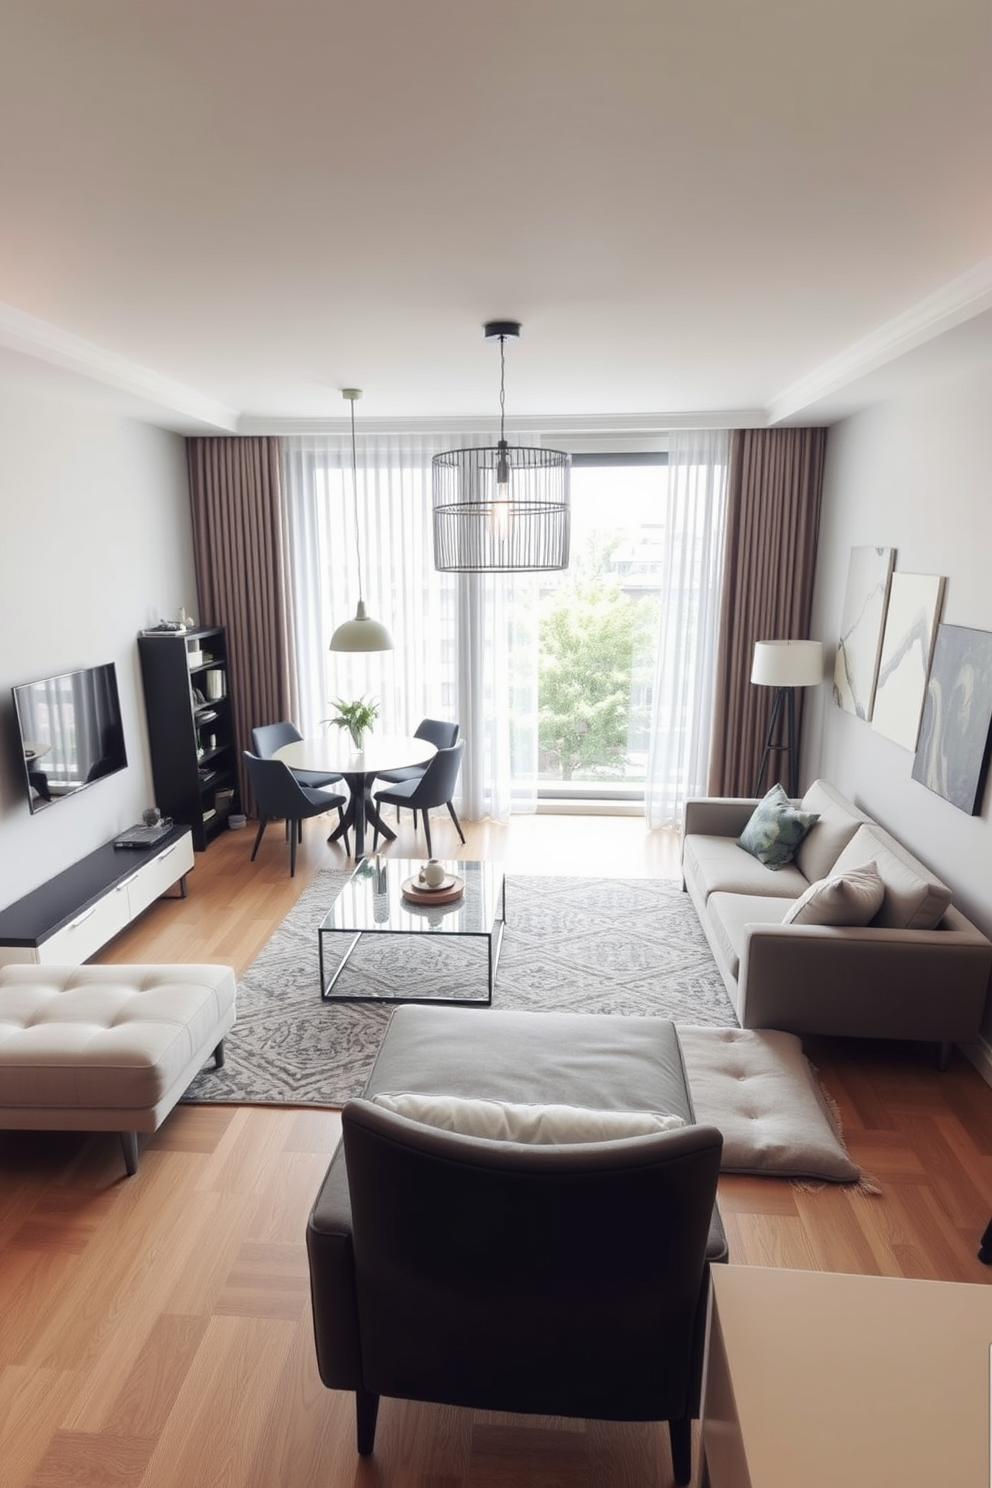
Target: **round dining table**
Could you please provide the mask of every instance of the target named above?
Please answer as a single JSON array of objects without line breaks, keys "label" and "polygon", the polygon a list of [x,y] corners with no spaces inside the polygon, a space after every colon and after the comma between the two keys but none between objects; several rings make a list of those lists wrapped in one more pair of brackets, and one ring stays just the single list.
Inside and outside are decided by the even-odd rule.
[{"label": "round dining table", "polygon": [[388,771],[427,764],[437,751],[432,743],[414,736],[367,734],[362,750],[356,750],[347,730],[334,728],[326,733],[288,744],[276,751],[275,756],[293,769],[340,774],[348,786],[349,802],[341,823],[330,836],[329,841],[336,841],[350,829],[354,831],[356,860],[365,856],[365,836],[367,823],[389,840],[395,840],[396,834],[386,825],[372,798],[372,786],[376,776]]}]

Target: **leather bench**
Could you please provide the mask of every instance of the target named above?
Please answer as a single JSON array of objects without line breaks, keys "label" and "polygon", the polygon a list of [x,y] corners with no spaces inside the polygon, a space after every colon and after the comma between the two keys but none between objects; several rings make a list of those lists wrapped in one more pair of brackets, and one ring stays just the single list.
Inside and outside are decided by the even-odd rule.
[{"label": "leather bench", "polygon": [[232,968],[212,964],[43,966],[11,965],[0,969],[0,1129],[119,1131],[128,1174],[136,1173],[138,1160],[137,1133],[156,1131],[210,1055],[223,1064],[223,1039],[235,1021],[236,980]]}]

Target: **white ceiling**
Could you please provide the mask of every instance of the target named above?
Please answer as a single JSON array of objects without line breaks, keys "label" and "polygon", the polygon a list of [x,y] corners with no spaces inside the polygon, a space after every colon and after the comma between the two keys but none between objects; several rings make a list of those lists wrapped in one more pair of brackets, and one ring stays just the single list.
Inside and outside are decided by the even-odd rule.
[{"label": "white ceiling", "polygon": [[342,386],[363,387],[362,423],[486,424],[498,413],[499,353],[480,328],[491,317],[520,319],[522,339],[507,346],[507,423],[514,428],[632,431],[695,423],[827,422],[916,381],[992,355],[992,5],[983,0],[426,0],[0,0],[0,378],[53,379],[174,429],[254,432],[345,426]]}]

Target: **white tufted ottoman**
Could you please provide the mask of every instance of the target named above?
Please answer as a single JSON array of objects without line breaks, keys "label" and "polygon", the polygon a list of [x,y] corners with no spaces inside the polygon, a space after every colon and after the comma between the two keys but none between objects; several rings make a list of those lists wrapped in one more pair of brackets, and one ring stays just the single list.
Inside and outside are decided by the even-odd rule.
[{"label": "white tufted ottoman", "polygon": [[212,1053],[218,1067],[223,1064],[223,1039],[235,1021],[235,978],[232,968],[208,964],[44,966],[31,964],[0,967],[0,1129],[119,1131],[128,1174],[137,1171],[137,1132],[155,1132]]}]

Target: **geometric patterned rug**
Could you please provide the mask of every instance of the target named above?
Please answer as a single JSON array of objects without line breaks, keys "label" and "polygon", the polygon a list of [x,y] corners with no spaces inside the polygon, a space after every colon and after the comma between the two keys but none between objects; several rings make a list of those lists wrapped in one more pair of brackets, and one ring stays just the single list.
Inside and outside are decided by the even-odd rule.
[{"label": "geometric patterned rug", "polygon": [[[688,895],[673,880],[576,878],[508,875],[506,887],[507,920],[493,1001],[494,1008],[657,1015],[687,1024],[736,1027],[737,1020]],[[237,1022],[225,1039],[225,1067],[200,1071],[184,1098],[187,1102],[339,1106],[361,1091],[393,1006],[321,1002],[316,928],[349,873],[323,870],[313,880],[238,983]],[[337,987],[396,995],[405,988],[438,997],[474,995],[486,985],[486,941],[451,937],[385,935],[362,938]]]}]

